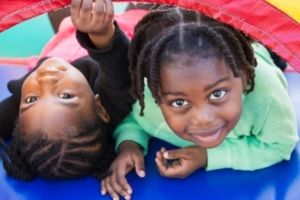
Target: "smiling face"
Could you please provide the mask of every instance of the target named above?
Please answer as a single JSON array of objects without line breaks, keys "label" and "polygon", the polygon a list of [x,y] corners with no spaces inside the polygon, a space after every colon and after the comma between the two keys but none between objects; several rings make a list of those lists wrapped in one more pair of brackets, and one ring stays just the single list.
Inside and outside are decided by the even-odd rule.
[{"label": "smiling face", "polygon": [[42,63],[36,70],[29,75],[23,84],[22,89],[19,118],[20,126],[23,133],[46,133],[49,138],[53,138],[55,139],[68,136],[68,134],[73,134],[78,132],[85,128],[84,123],[95,120],[97,113],[95,97],[87,81],[81,72],[68,63],[61,59],[57,58],[49,58]]},{"label": "smiling face", "polygon": [[242,106],[243,83],[241,77],[235,77],[230,69],[222,59],[218,59],[214,57],[204,58],[192,58],[188,56],[177,57],[160,67],[160,89],[159,91],[161,100],[160,107],[167,123],[172,130],[180,137],[193,142],[203,148],[210,148],[215,147],[220,144],[235,126],[240,118]]}]

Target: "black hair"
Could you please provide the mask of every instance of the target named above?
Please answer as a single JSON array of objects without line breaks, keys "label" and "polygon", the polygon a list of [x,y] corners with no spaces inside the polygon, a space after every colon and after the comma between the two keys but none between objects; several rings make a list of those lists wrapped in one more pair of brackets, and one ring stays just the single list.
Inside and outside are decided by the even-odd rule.
[{"label": "black hair", "polygon": [[17,121],[12,137],[11,144],[7,144],[0,138],[0,142],[4,149],[2,157],[3,161],[3,165],[5,169],[10,176],[24,180],[30,180],[37,176],[60,179],[61,178],[72,178],[90,174],[94,174],[96,178],[100,180],[106,175],[108,166],[114,158],[113,143],[112,138],[107,136],[104,124],[99,117],[94,123],[88,123],[83,132],[69,134],[73,136],[56,140],[47,138],[46,134],[41,133],[37,134],[24,133],[20,129],[19,123]]},{"label": "black hair", "polygon": [[254,86],[254,69],[256,62],[251,44],[251,40],[243,34],[229,26],[193,11],[175,8],[170,9],[155,11],[145,16],[138,24],[135,28],[135,32],[129,52],[130,70],[132,85],[131,92],[134,97],[138,99],[141,106],[141,115],[143,115],[144,103],[144,78],[147,78],[148,86],[156,102],[160,102],[159,91],[159,71],[164,62],[173,58],[177,55],[199,56],[198,58],[208,56],[208,52],[213,52],[214,55],[224,59],[232,71],[235,77],[244,75],[247,82],[247,86],[245,93],[252,91]]}]

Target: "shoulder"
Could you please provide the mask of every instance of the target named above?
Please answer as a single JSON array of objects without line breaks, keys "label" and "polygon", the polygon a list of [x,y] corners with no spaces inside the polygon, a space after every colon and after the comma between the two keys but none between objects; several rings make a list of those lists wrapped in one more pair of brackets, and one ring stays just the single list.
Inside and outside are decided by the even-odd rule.
[{"label": "shoulder", "polygon": [[265,48],[261,45],[257,43],[253,45],[256,59],[257,59],[257,65],[255,71],[255,85],[254,89],[253,94],[258,95],[268,95],[269,97],[274,95],[278,96],[278,93],[287,93],[287,81],[282,71],[277,67],[276,67],[271,58],[270,55]]}]

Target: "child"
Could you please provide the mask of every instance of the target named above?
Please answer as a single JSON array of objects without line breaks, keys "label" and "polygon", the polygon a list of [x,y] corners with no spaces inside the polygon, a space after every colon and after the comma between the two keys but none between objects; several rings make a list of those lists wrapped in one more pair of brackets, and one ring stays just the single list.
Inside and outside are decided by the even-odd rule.
[{"label": "child", "polygon": [[[105,173],[107,168],[114,156],[113,151],[113,142],[111,134],[116,125],[128,114],[134,101],[129,92],[130,80],[128,69],[128,62],[126,58],[128,46],[128,41],[124,34],[118,29],[117,24],[113,25],[113,6],[111,1],[101,0],[96,0],[93,8],[93,1],[85,0],[73,0],[71,7],[71,18],[78,30],[77,37],[82,46],[86,49],[90,55],[79,59],[70,64],[58,58],[46,58],[40,61],[35,69],[22,78],[8,83],[8,87],[12,95],[1,102],[0,107],[0,131],[2,137],[8,137],[12,134],[12,144],[8,147],[1,141],[5,149],[3,159],[3,165],[9,175],[24,180],[30,180],[37,175],[50,178],[71,178],[93,173],[99,180]],[[120,62],[113,62],[117,58]]]},{"label": "child", "polygon": [[[256,60],[249,40],[241,33],[224,24],[200,16],[193,22],[187,22],[187,19],[192,19],[193,14],[181,10],[171,9],[157,15],[154,12],[146,17],[136,27],[136,33],[133,39],[130,56],[132,83],[132,93],[138,98],[141,108],[136,103],[131,114],[115,129],[116,147],[118,155],[109,168],[113,173],[102,181],[102,194],[109,193],[114,200],[119,199],[119,195],[127,199],[131,198],[132,189],[124,176],[133,168],[140,177],[145,177],[144,161],[143,154],[147,153],[148,142],[151,137],[159,138],[181,148],[174,150],[167,150],[163,148],[158,152],[155,160],[161,176],[181,178],[188,176],[196,170],[203,167],[209,170],[228,168],[240,170],[254,170],[264,168],[284,160],[289,160],[298,139],[296,125],[296,120],[292,105],[286,90],[286,81],[281,71],[273,65],[267,51],[260,45],[254,44],[258,64],[256,68]],[[165,28],[156,28],[155,22],[165,23]],[[180,18],[182,22],[174,22]],[[143,83],[146,77],[147,84]],[[166,23],[173,20],[174,23]],[[139,115],[140,111],[144,116]]]}]

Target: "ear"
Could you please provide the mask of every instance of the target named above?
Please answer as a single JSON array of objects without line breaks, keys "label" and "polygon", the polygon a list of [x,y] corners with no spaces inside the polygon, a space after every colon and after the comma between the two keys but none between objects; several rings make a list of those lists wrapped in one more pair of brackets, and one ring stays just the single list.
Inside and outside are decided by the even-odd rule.
[{"label": "ear", "polygon": [[102,104],[98,93],[97,95],[96,93],[95,98],[96,111],[100,118],[106,123],[108,123],[110,121],[110,117],[106,110]]}]

